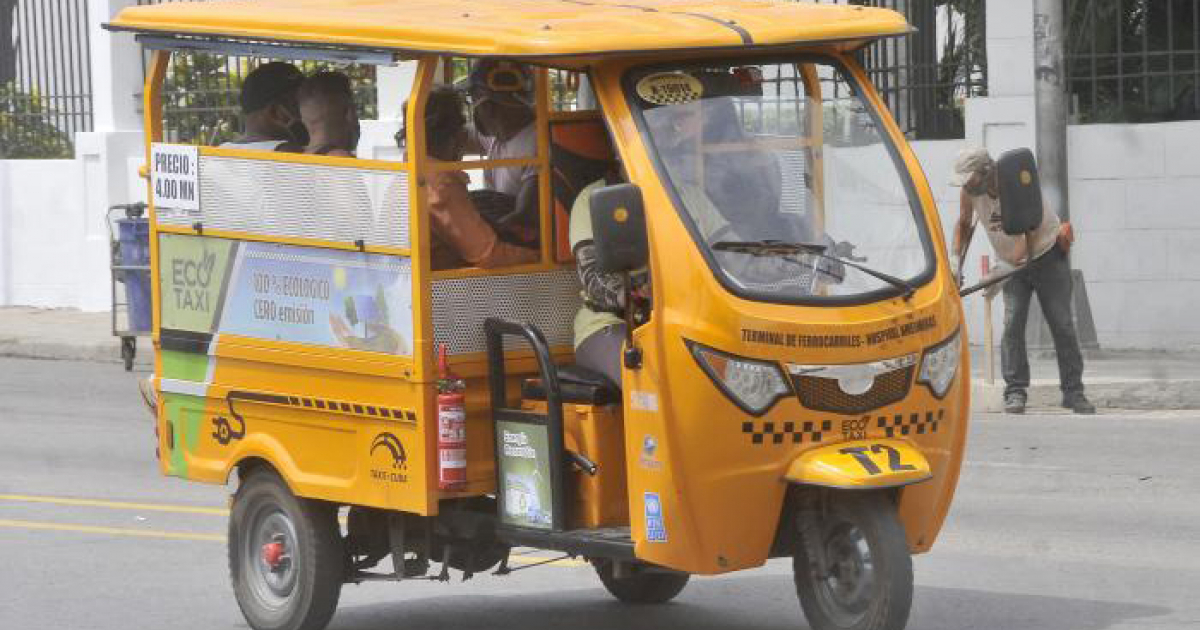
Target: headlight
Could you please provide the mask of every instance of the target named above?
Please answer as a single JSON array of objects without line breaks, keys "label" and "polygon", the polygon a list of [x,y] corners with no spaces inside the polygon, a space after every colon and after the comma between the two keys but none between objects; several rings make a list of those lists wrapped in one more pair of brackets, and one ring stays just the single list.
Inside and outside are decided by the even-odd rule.
[{"label": "headlight", "polygon": [[945,395],[957,372],[961,354],[960,335],[958,330],[947,339],[940,343],[925,350],[918,378],[918,382],[926,384],[937,398],[941,398]]},{"label": "headlight", "polygon": [[779,398],[789,394],[790,390],[778,365],[772,362],[754,360],[727,354],[690,341],[688,345],[694,356],[702,368],[717,385],[719,389],[745,411],[756,416],[763,415]]}]

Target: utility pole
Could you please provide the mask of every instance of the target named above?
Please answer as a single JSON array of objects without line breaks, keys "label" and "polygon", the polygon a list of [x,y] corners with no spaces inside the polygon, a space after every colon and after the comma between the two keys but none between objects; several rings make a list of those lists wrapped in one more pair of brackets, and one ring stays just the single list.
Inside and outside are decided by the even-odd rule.
[{"label": "utility pole", "polygon": [[[1064,0],[1034,0],[1035,103],[1036,107],[1036,151],[1044,199],[1050,211],[1057,212],[1062,221],[1070,221],[1068,156],[1067,143],[1068,101],[1066,88]],[[1099,345],[1082,271],[1072,269],[1073,289],[1073,314],[1080,344],[1084,350],[1097,350]],[[1032,346],[1049,346],[1049,329],[1043,324],[1030,330],[1037,330],[1041,337]]]},{"label": "utility pole", "polygon": [[1044,198],[1050,208],[1064,220],[1069,220],[1067,134],[1068,115],[1064,58],[1064,0],[1034,0],[1035,93],[1036,113],[1036,151]]}]

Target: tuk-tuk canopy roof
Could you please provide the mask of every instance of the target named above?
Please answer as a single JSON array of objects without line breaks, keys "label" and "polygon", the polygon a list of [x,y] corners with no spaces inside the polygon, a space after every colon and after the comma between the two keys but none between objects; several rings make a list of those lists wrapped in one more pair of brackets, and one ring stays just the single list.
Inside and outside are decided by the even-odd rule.
[{"label": "tuk-tuk canopy roof", "polygon": [[315,47],[341,47],[403,52],[428,52],[466,56],[583,57],[650,51],[781,46],[810,42],[860,40],[904,34],[911,30],[902,15],[890,10],[867,7],[756,0],[463,0],[232,0],[208,2],[180,2],[124,8],[108,26],[111,30],[133,31],[161,36],[292,44]]}]

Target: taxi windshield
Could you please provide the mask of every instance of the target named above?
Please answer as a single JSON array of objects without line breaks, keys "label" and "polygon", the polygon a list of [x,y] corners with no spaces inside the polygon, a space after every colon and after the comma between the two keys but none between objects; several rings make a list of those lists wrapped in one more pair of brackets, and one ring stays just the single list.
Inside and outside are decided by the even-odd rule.
[{"label": "taxi windshield", "polygon": [[685,64],[634,69],[625,76],[626,93],[662,175],[687,225],[721,282],[734,293],[751,299],[789,303],[859,303],[900,294],[907,295],[933,275],[932,245],[911,180],[894,145],[881,126],[879,115],[864,97],[854,79],[836,61],[807,57],[794,60]]}]

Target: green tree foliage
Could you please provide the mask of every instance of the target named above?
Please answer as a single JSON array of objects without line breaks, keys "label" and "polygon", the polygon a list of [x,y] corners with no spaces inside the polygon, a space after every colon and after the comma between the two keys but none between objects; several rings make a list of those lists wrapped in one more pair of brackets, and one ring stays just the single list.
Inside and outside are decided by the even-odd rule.
[{"label": "green tree foliage", "polygon": [[75,154],[71,137],[50,123],[52,112],[46,106],[43,99],[36,91],[29,93],[21,91],[15,83],[11,81],[0,86],[0,159],[63,158],[70,158]]}]

